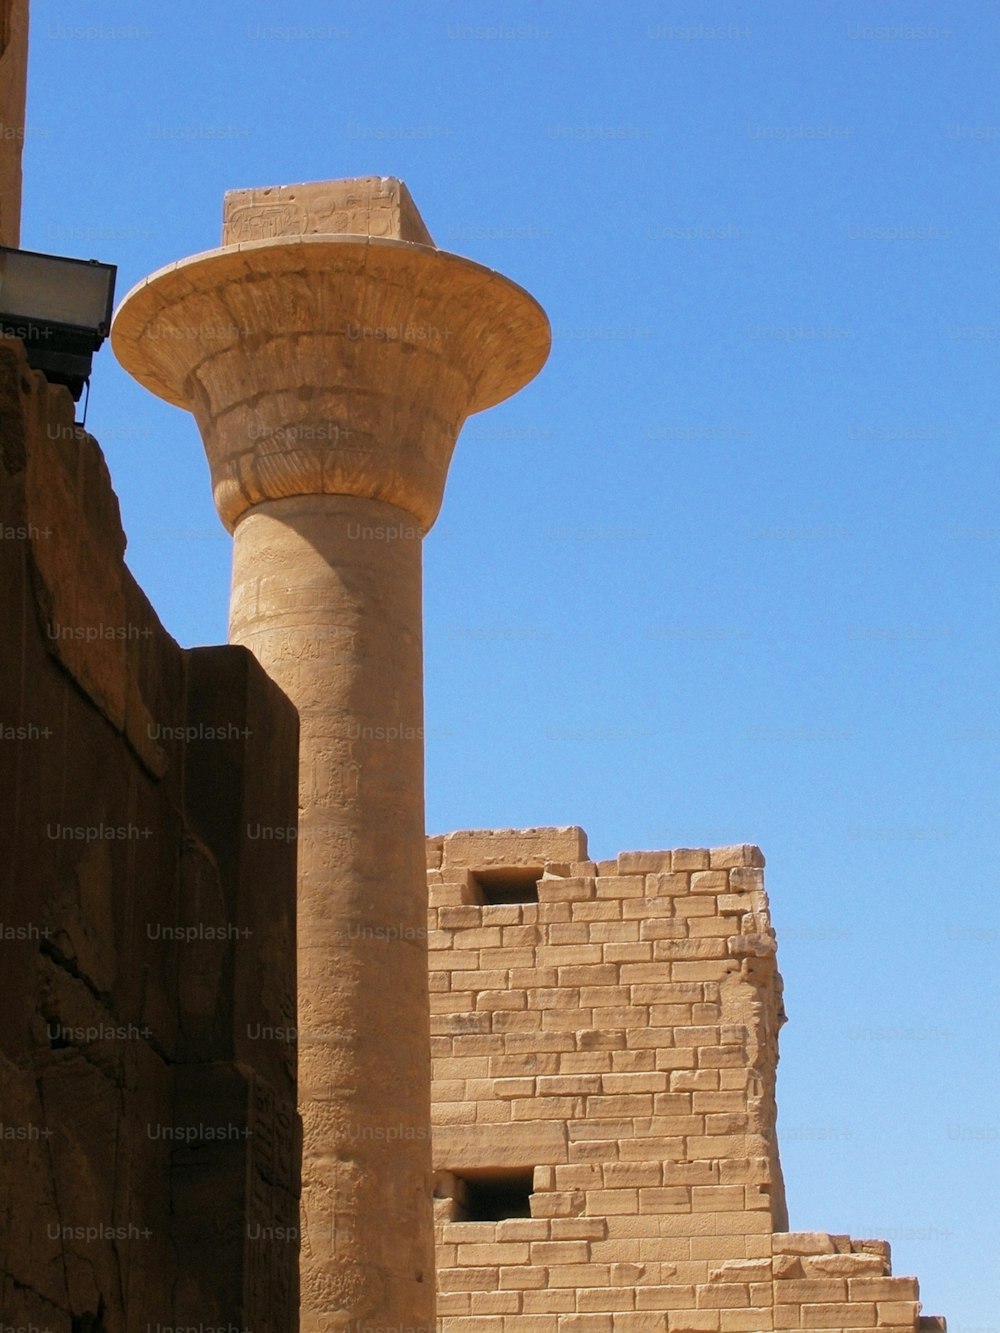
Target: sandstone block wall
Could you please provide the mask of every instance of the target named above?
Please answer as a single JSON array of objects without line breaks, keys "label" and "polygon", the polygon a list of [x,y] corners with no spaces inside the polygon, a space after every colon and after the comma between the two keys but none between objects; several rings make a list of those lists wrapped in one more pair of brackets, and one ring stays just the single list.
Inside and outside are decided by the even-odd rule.
[{"label": "sandstone block wall", "polygon": [[24,143],[28,32],[28,0],[0,0],[0,245],[15,246],[19,245],[22,173],[21,163]]},{"label": "sandstone block wall", "polygon": [[614,861],[589,861],[583,831],[572,828],[459,833],[428,840],[438,1312],[443,1333],[602,1333],[661,1330],[683,1333],[785,1329],[841,1330],[867,1328],[915,1333],[919,1308],[915,1279],[891,1277],[887,1244],[818,1234],[789,1234],[775,1128],[775,1085],[782,990],[759,850],[752,846],[623,853]]},{"label": "sandstone block wall", "polygon": [[297,812],[297,716],[246,650],[228,647],[182,651],[166,633],[123,563],[125,541],[103,457],[92,439],[74,426],[70,396],[27,368],[20,343],[0,339],[0,598],[5,636],[0,658],[0,966],[4,1003],[0,1040],[0,1326],[64,1333],[135,1333],[148,1327],[241,1327],[260,1333],[287,1333],[296,1327],[299,1137],[295,1100],[295,848]]}]

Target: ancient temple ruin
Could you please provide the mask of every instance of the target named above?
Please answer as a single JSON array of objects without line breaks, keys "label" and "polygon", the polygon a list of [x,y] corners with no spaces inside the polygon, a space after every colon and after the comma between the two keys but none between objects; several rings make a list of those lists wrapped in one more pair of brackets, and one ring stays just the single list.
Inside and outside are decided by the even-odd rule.
[{"label": "ancient temple ruin", "polygon": [[[792,1329],[929,1333],[945,1323],[921,1316],[916,1279],[893,1274],[881,1239],[789,1231],[776,1133],[775,1083],[783,997],[759,848],[748,846],[630,852],[595,862],[578,827],[424,834],[421,541],[439,513],[449,460],[465,418],[505,399],[540,371],[549,349],[548,321],[535,300],[505,277],[437,248],[403,182],[375,177],[232,192],[225,201],[222,246],[156,272],[121,302],[112,341],[119,361],[151,391],[195,415],[210,462],[215,505],[234,542],[229,646],[179,650],[123,565],[124,535],[100,446],[74,423],[70,396],[29,367],[17,337],[0,339],[0,520],[18,536],[0,544],[0,592],[9,629],[0,658],[0,716],[13,730],[2,749],[4,1018],[0,1049],[0,1163],[9,1206],[0,1212],[0,1326],[74,1333],[229,1327],[260,1333],[619,1333],[720,1333]],[[26,5],[5,0],[0,36],[3,115],[23,118]],[[0,243],[17,244],[21,154],[12,139],[0,144]],[[411,746],[380,743],[388,725],[407,727]]]},{"label": "ancient temple ruin", "polygon": [[775,1081],[783,994],[759,848],[752,845],[623,853],[613,860],[593,862],[579,828],[461,832],[428,840],[428,857],[439,1327],[445,1331],[586,1329],[590,1333],[798,1329],[890,1329],[895,1333],[942,1329],[943,1321],[921,1318],[916,1279],[891,1276],[889,1247],[883,1239],[789,1232],[776,1133]]}]

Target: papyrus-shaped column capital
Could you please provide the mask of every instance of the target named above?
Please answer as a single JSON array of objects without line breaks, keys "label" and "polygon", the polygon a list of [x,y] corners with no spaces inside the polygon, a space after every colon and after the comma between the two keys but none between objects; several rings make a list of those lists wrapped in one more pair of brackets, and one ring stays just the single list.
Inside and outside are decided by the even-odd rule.
[{"label": "papyrus-shaped column capital", "polygon": [[[425,532],[436,519],[456,438],[466,418],[511,396],[537,373],[547,357],[551,337],[546,316],[535,300],[514,283],[477,263],[435,248],[413,205],[355,202],[350,208],[298,206],[286,194],[315,187],[285,187],[227,209],[227,235],[279,230],[296,232],[225,246],[162,269],[131,291],[118,311],[112,335],[114,351],[125,368],[154,393],[196,415],[208,455],[217,510],[230,531],[247,510],[263,501],[307,494],[342,494],[377,499],[409,512]],[[308,230],[319,225],[374,225],[379,231],[425,236],[428,243],[383,235]]]}]

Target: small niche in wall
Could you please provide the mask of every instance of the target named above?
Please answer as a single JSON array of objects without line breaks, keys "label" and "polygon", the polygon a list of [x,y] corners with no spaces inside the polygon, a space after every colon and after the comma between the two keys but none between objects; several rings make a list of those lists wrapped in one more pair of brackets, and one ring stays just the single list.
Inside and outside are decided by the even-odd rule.
[{"label": "small niche in wall", "polygon": [[495,1222],[511,1218],[531,1218],[530,1199],[533,1186],[534,1167],[513,1168],[472,1169],[450,1173],[448,1192],[453,1201],[452,1220],[466,1222]]},{"label": "small niche in wall", "polygon": [[470,872],[470,883],[476,905],[504,905],[538,903],[538,881],[542,876],[544,867],[532,867],[519,866],[484,869]]}]

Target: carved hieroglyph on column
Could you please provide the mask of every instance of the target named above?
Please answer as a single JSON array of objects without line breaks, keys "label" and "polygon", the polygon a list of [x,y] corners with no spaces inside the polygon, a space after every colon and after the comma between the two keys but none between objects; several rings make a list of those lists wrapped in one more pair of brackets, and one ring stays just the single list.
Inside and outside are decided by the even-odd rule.
[{"label": "carved hieroglyph on column", "polygon": [[394,180],[370,179],[240,192],[227,196],[225,247],[163,269],[128,294],[116,318],[111,341],[121,364],[151,391],[195,414],[209,456],[217,511],[235,536],[230,638],[249,647],[296,704],[301,716],[299,919],[300,1103],[304,1128],[302,1332],[376,1326],[432,1329],[434,1317],[423,783],[421,545],[439,510],[452,449],[465,418],[512,395],[540,370],[551,343],[546,315],[524,290],[481,265],[436,249],[404,186]]}]

